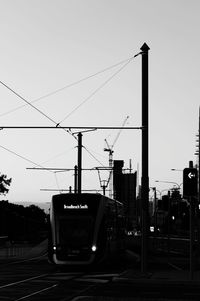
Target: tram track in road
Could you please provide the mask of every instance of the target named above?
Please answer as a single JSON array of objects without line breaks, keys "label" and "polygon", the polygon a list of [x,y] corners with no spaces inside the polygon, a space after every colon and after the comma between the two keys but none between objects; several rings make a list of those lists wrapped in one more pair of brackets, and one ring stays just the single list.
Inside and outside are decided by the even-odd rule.
[{"label": "tram track in road", "polygon": [[48,263],[46,258],[31,258],[28,260],[8,262],[10,263],[8,265],[4,264],[0,270],[0,301],[39,301],[43,300],[54,301],[68,301],[81,295],[85,295],[90,289],[94,289],[96,286],[101,285],[110,281],[112,277],[117,274],[101,269],[101,271],[84,270],[72,269],[65,269],[53,266]]},{"label": "tram track in road", "polygon": [[[71,286],[72,281],[77,278],[79,279],[83,274],[82,272],[71,273],[67,273],[59,272],[55,271],[47,274],[40,274],[32,277],[24,278],[20,280],[8,282],[0,286],[0,300],[3,301],[9,300],[15,301],[24,300],[28,301],[33,300],[59,300],[63,299],[63,289],[54,290],[58,287],[65,287],[65,292],[67,287],[68,295],[72,294],[72,295],[76,294],[77,288],[79,291],[79,285],[76,285],[76,290],[74,285]],[[48,292],[51,291],[51,293]]]},{"label": "tram track in road", "polygon": [[113,278],[122,273],[127,266],[122,260],[112,263],[112,265],[109,261],[108,265],[101,265],[95,268],[71,267],[56,266],[48,263],[47,256],[40,256],[28,258],[20,258],[19,260],[13,259],[8,262],[0,262],[0,301],[55,301],[69,301],[84,295],[92,295],[96,288],[100,287],[104,287],[104,284],[111,282]]},{"label": "tram track in road", "polygon": [[8,283],[0,287],[0,301],[6,301],[8,300],[13,301],[18,301],[22,300],[29,301],[37,301],[41,300],[56,301],[69,301],[81,295],[85,295],[89,290],[94,289],[99,285],[101,285],[110,281],[108,278],[112,278],[115,274],[88,274],[81,272],[53,272],[55,273],[44,274],[14,282]]}]

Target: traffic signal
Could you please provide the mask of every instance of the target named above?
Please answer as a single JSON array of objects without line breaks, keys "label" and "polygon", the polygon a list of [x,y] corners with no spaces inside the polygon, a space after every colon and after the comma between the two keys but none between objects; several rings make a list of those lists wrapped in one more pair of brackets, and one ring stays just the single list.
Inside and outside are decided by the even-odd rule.
[{"label": "traffic signal", "polygon": [[197,194],[197,169],[193,168],[185,168],[183,171],[183,196],[186,197],[196,196]]}]

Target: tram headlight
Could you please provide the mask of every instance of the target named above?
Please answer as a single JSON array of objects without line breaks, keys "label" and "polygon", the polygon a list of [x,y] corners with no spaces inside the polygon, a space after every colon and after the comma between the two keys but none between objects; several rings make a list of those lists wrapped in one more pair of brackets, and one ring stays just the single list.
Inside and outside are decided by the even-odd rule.
[{"label": "tram headlight", "polygon": [[94,253],[97,249],[96,245],[92,245],[91,249]]}]

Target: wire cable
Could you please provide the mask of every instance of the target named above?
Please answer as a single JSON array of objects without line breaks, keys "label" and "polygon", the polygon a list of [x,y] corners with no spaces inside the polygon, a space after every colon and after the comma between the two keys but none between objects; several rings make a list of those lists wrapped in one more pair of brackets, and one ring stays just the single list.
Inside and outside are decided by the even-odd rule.
[{"label": "wire cable", "polygon": [[59,157],[67,154],[67,153],[72,151],[72,149],[73,151],[75,147],[73,147],[71,148],[59,153],[60,154],[57,154],[47,160],[46,159],[43,163],[42,161],[42,164],[45,164]]},{"label": "wire cable", "polygon": [[[57,123],[52,119],[49,117],[36,107],[34,106],[28,101],[18,93],[16,92],[11,88],[7,85],[1,81],[0,82],[1,84],[13,93],[18,97],[24,101],[36,110],[45,117],[56,125],[56,127],[60,127],[59,123]],[[72,136],[77,140],[77,137],[69,130],[63,129]],[[92,157],[99,163],[100,163],[99,160],[88,151],[87,148],[85,148]],[[31,162],[35,165],[38,165],[33,162]],[[25,158],[24,159],[26,158],[22,157],[20,158]],[[13,153],[15,154],[14,151]],[[12,152],[11,150],[10,152]],[[40,167],[42,167],[41,165]],[[20,154],[19,156],[20,157]]]},{"label": "wire cable", "polygon": [[35,165],[36,166],[44,168],[43,167],[43,166],[32,161],[32,160],[25,158],[27,157],[22,156],[15,152],[1,145],[0,146],[1,148],[9,152],[22,159],[26,161]]},{"label": "wire cable", "polygon": [[[54,172],[55,179],[58,190],[60,190],[59,182],[58,181],[57,174],[58,173]],[[60,191],[60,193],[61,193],[61,192]]]},{"label": "wire cable", "polygon": [[[29,159],[28,159],[25,157],[21,155],[20,155],[17,153],[1,145],[0,146],[1,148],[12,154],[13,154],[18,157],[30,163],[35,165],[36,166],[40,167],[41,168],[45,168],[41,165],[36,163]],[[55,172],[51,170],[47,170],[50,172],[54,174],[57,188],[59,189],[60,188],[59,185],[57,177],[56,172]]]},{"label": "wire cable", "polygon": [[[42,111],[35,106],[30,102],[27,100],[14,90],[3,82],[1,80],[0,83],[1,84],[5,87],[10,91],[13,93],[22,100],[28,105],[29,105],[34,109],[41,114],[50,121],[56,125],[57,128],[59,125],[59,123],[58,123],[47,115]],[[77,140],[69,130],[63,129],[64,130],[74,137]]]},{"label": "wire cable", "polygon": [[92,153],[88,150],[89,149],[84,146],[81,146],[96,160],[101,166],[105,167]]},{"label": "wire cable", "polygon": [[[41,96],[30,102],[30,104],[32,104],[38,101],[49,97],[66,89],[69,88],[73,87],[81,83],[98,75],[105,72],[110,70],[126,62],[135,57],[132,57],[125,60],[119,62],[115,64],[101,70],[93,74],[76,81],[66,85],[63,87],[57,89],[42,96]],[[2,117],[9,114],[14,112],[22,108],[27,106],[29,104],[25,104],[20,106],[19,106],[13,109],[8,111],[1,114],[0,113],[0,117]]]},{"label": "wire cable", "polygon": [[22,100],[28,105],[29,105],[45,117],[56,125],[58,124],[53,120],[53,119],[48,116],[43,112],[36,107],[30,102],[27,100],[14,90],[3,82],[1,80],[0,83],[1,84],[13,93]]},{"label": "wire cable", "polygon": [[[128,59],[104,69],[103,70],[96,73],[81,80],[75,82],[62,88],[48,94],[40,98],[37,100],[47,97],[60,91],[68,87],[79,83],[85,80],[95,76],[98,74],[102,73],[119,65],[125,62],[125,64],[119,69],[102,84],[96,89],[81,103],[71,112],[63,119],[59,122],[58,123],[47,115],[42,111],[35,106],[29,101],[23,97],[18,93],[10,87],[0,80],[0,84],[1,84],[9,90],[26,103],[26,105],[29,105],[34,109],[41,114],[50,121],[55,124],[56,127],[60,127],[60,123],[64,121],[83,105],[85,103],[109,82],[121,71],[133,60],[135,56]],[[90,151],[85,147],[84,147],[87,152],[99,163],[103,166],[105,166],[93,155],[92,155]],[[70,130],[63,129],[71,135],[77,140],[77,138],[72,134]]]},{"label": "wire cable", "polygon": [[119,69],[113,74],[104,82],[96,89],[85,99],[77,106],[68,114],[58,123],[59,125],[63,122],[76,111],[84,104],[89,100],[99,91],[105,86],[119,73],[135,58],[133,57],[129,59],[127,63],[127,60],[126,63]]}]

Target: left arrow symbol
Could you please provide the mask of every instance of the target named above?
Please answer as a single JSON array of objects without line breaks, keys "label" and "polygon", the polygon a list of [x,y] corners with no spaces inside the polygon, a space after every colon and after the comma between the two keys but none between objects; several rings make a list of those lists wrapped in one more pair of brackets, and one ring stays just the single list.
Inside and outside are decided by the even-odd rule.
[{"label": "left arrow symbol", "polygon": [[195,178],[195,173],[194,175],[191,171],[188,175],[188,176],[191,180],[194,176]]}]

